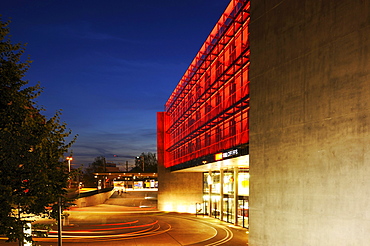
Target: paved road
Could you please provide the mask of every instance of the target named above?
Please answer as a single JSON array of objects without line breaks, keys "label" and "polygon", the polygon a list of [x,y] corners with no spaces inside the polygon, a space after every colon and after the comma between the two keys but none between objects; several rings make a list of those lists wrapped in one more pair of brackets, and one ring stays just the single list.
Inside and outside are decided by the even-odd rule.
[{"label": "paved road", "polygon": [[[133,193],[135,194],[127,194],[115,195],[104,204],[91,207],[79,208],[75,208],[69,211],[69,220],[63,228],[63,245],[120,245],[141,246],[148,245],[153,246],[157,245],[162,246],[188,245],[201,246],[214,246],[218,245],[235,246],[246,246],[248,239],[247,230],[239,227],[235,227],[229,224],[207,217],[175,213],[167,213],[156,211],[155,207],[147,206],[153,203],[145,203],[145,197],[154,197],[147,194]],[[38,239],[38,245],[57,245],[56,232],[51,232],[50,238]],[[0,245],[7,245],[12,246],[18,244],[7,244],[0,242]],[[128,203],[128,199],[132,200]]]}]

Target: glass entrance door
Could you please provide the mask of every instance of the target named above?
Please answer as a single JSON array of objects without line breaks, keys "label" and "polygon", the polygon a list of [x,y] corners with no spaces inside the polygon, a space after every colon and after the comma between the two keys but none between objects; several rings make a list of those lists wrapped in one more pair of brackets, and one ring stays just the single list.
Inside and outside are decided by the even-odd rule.
[{"label": "glass entrance door", "polygon": [[223,210],[224,208],[223,220],[230,223],[233,223],[235,214],[233,210],[234,210],[234,201],[233,197],[226,195],[224,195],[223,202]]},{"label": "glass entrance door", "polygon": [[239,196],[238,203],[238,225],[247,228],[249,228],[249,211],[248,198],[250,197],[244,196]]}]

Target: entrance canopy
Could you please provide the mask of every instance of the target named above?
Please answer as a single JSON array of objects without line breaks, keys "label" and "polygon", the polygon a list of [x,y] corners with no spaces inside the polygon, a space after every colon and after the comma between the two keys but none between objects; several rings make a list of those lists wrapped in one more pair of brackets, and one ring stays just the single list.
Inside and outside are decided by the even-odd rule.
[{"label": "entrance canopy", "polygon": [[249,155],[245,155],[243,156],[235,157],[235,158],[217,161],[194,167],[178,170],[172,172],[206,172],[215,170],[226,169],[230,169],[235,167],[244,168],[249,168]]}]

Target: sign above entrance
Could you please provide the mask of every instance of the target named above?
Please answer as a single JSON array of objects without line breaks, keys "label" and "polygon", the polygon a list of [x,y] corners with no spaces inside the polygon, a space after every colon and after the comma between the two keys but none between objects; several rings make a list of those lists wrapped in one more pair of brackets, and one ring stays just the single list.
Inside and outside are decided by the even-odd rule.
[{"label": "sign above entrance", "polygon": [[223,158],[223,153],[218,153],[216,154],[215,155],[215,159],[216,161],[224,159]]},{"label": "sign above entrance", "polygon": [[238,149],[235,149],[225,152],[215,154],[215,160],[217,161],[228,158],[229,157],[235,156],[238,155]]}]

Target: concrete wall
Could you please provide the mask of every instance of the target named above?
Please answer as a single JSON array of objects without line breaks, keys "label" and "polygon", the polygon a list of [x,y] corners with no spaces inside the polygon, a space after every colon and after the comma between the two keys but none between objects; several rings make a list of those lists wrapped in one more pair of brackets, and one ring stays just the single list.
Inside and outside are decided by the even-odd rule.
[{"label": "concrete wall", "polygon": [[158,209],[162,211],[170,211],[179,212],[196,213],[196,203],[201,203],[203,196],[203,173],[170,173],[169,169],[166,169],[162,166],[158,166]]},{"label": "concrete wall", "polygon": [[267,0],[251,0],[250,43],[251,53],[250,82],[251,100],[250,123],[250,228],[249,241],[251,246],[282,246],[293,245],[334,246],[343,245],[368,246],[370,241],[370,1],[352,0]]},{"label": "concrete wall", "polygon": [[93,206],[97,205],[102,204],[110,198],[114,192],[114,190],[111,191],[102,193],[100,193],[92,196],[80,198],[72,202],[75,203],[77,207],[81,208],[82,207]]}]

